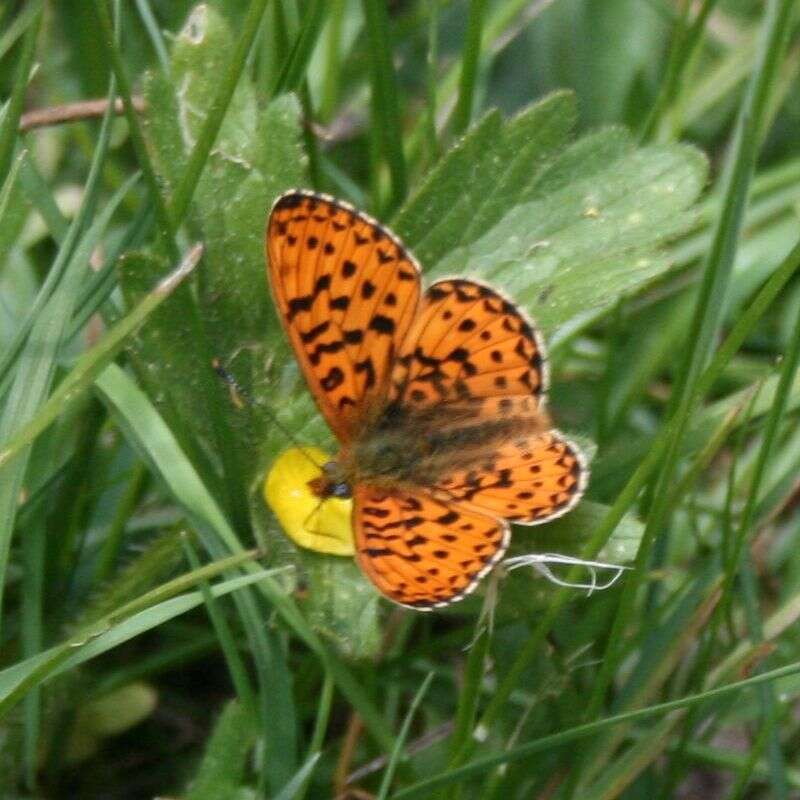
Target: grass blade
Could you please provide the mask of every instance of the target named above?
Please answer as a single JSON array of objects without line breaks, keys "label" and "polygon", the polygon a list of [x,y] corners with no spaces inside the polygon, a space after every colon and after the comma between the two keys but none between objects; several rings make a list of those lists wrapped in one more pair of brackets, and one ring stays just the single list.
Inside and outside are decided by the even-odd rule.
[{"label": "grass blade", "polygon": [[467,129],[472,119],[478,70],[480,59],[484,20],[487,5],[486,0],[470,0],[467,30],[461,62],[461,71],[458,97],[452,120],[452,127],[453,135],[458,137]]},{"label": "grass blade", "polygon": [[404,800],[415,797],[426,797],[435,788],[460,782],[470,777],[484,774],[490,769],[509,762],[528,758],[535,753],[543,752],[594,735],[623,722],[632,722],[664,715],[674,711],[682,710],[713,699],[722,698],[740,691],[800,673],[800,662],[795,662],[753,677],[666,702],[587,723],[520,745],[501,753],[477,759],[464,766],[418,783],[394,794],[391,800]]},{"label": "grass blade", "polygon": [[82,395],[91,385],[94,379],[113,359],[127,340],[146,319],[148,315],[164,301],[192,272],[202,256],[203,246],[198,244],[191,248],[179,266],[156,287],[122,320],[109,331],[100,342],[81,356],[73,368],[32,419],[7,442],[0,453],[0,469],[14,459],[38,436],[42,433],[62,414],[81,399]]},{"label": "grass blade", "polygon": [[396,770],[416,711],[423,699],[434,677],[434,672],[429,672],[414,697],[398,734],[383,776],[376,800],[386,800]]},{"label": "grass blade", "polygon": [[321,0],[313,0],[308,6],[303,24],[296,38],[289,57],[285,60],[283,68],[273,88],[272,95],[276,95],[286,92],[298,91],[303,83],[308,65],[324,24],[328,10],[328,4]]},{"label": "grass blade", "polygon": [[24,17],[24,12],[20,12],[22,22],[27,28],[23,38],[21,51],[18,59],[16,73],[12,91],[5,114],[0,121],[0,176],[7,176],[14,151],[14,145],[18,135],[19,120],[21,116],[29,77],[34,61],[36,44],[42,19],[42,9],[41,5],[30,17]]},{"label": "grass blade", "polygon": [[308,783],[321,755],[318,751],[309,756],[301,767],[292,778],[281,790],[278,794],[274,796],[274,800],[298,800],[301,796],[302,787]]},{"label": "grass blade", "polygon": [[[95,625],[89,630],[79,632],[68,641],[42,652],[31,658],[0,671],[0,718],[4,717],[27,691],[64,672],[97,656],[202,604],[203,598],[201,592],[189,592],[157,603],[149,604],[156,595],[151,593],[119,610],[110,618]],[[275,574],[274,570],[259,570],[250,574],[221,582],[212,587],[213,597],[220,597]],[[202,569],[199,579],[231,567],[236,561],[226,560]],[[161,595],[170,593],[179,583],[172,581],[156,591]],[[178,579],[181,583],[194,582],[196,575],[188,574]],[[252,558],[252,552],[238,556],[238,561]],[[134,608],[143,606],[142,610],[129,614]]]},{"label": "grass blade", "polygon": [[139,120],[139,116],[133,104],[131,82],[117,42],[106,0],[94,0],[94,13],[99,26],[100,39],[112,68],[123,102],[132,145],[149,191],[155,212],[161,242],[174,261],[178,261],[179,257],[174,239],[176,227],[171,217],[154,168],[149,156]]},{"label": "grass blade", "polygon": [[374,197],[373,202],[385,217],[387,209],[394,209],[400,206],[408,191],[405,158],[403,150],[401,117],[397,86],[392,58],[392,47],[388,15],[385,4],[379,0],[362,0],[364,12],[372,74],[372,89],[373,123],[377,128],[379,140],[389,169],[391,186],[389,200],[385,207]]},{"label": "grass blade", "polygon": [[688,341],[690,345],[681,372],[675,395],[678,399],[670,426],[671,433],[660,468],[654,504],[650,511],[636,566],[625,585],[605,656],[588,705],[587,719],[598,713],[611,677],[619,662],[617,647],[630,620],[634,600],[646,572],[656,535],[667,530],[671,510],[668,488],[673,481],[682,439],[692,412],[700,396],[700,375],[708,361],[720,326],[750,183],[763,131],[763,122],[774,77],[781,60],[793,4],[790,0],[771,0],[765,13],[762,41],[757,65],[740,112],[739,122],[728,164],[724,193],[725,198],[703,274],[703,280]]},{"label": "grass blade", "polygon": [[[6,443],[33,418],[47,394],[54,374],[56,359],[65,334],[88,263],[89,254],[122,197],[132,182],[132,178],[111,201],[82,239],[75,252],[65,242],[59,250],[53,269],[58,266],[56,284],[41,305],[36,318],[30,317],[30,334],[24,350],[31,358],[21,360],[21,365],[13,377],[13,382],[0,421],[0,442]],[[0,483],[0,587],[5,584],[7,563],[22,484],[30,453],[30,448],[24,448],[16,463],[3,469],[3,479]],[[84,198],[81,211],[72,222],[70,239],[74,242],[96,199],[97,184],[95,179]],[[97,176],[105,155],[108,141],[107,137],[100,140],[93,161],[90,177]]]}]

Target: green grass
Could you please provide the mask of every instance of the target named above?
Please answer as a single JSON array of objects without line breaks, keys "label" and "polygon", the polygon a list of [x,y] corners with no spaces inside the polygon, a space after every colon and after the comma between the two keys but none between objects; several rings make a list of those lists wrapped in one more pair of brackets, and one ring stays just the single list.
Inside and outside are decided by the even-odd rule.
[{"label": "green grass", "polygon": [[[354,788],[381,798],[674,798],[701,784],[708,798],[791,798],[800,789],[797,708],[800,697],[800,375],[800,147],[798,139],[800,29],[792,0],[678,2],[615,0],[384,2],[373,0],[210,0],[207,4],[93,1],[88,3],[9,2],[0,12],[0,798],[327,798]],[[551,525],[514,531],[512,553],[557,552],[632,566],[613,588],[588,596],[518,570],[486,580],[485,590],[446,611],[418,615],[382,601],[351,560],[295,549],[261,499],[261,481],[288,438],[335,449],[280,331],[264,277],[263,226],[273,198],[295,185],[343,196],[389,223],[422,262],[427,280],[454,274],[486,279],[530,311],[550,344],[553,417],[591,453],[592,479],[580,508]],[[24,113],[98,97],[121,98],[124,112],[23,131]],[[239,408],[211,365],[218,357],[253,401]]]}]

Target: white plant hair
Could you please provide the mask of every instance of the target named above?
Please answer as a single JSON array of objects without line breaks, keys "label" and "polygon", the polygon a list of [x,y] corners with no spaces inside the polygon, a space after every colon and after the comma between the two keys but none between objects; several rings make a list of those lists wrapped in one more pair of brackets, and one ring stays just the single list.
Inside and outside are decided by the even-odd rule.
[{"label": "white plant hair", "polygon": [[[565,555],[552,553],[528,554],[510,557],[504,560],[503,564],[509,571],[522,567],[528,566],[532,567],[544,577],[553,583],[567,588],[586,589],[589,596],[595,591],[601,591],[612,587],[629,567],[597,561],[587,560]],[[585,567],[589,572],[591,578],[590,582],[572,582],[561,579],[550,568],[550,564]],[[613,575],[604,582],[598,582],[598,571],[604,570],[614,571]]]}]

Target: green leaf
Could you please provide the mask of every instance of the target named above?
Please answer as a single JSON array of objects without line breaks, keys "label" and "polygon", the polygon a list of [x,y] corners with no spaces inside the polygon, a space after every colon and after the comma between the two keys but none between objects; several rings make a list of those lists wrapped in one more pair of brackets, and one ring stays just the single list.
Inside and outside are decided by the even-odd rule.
[{"label": "green leaf", "polygon": [[361,659],[377,657],[381,649],[382,635],[380,622],[382,607],[379,595],[352,558],[330,556],[303,550],[300,554],[300,562],[304,570],[308,586],[308,596],[301,607],[305,610],[312,625],[336,644],[337,649],[348,657]]},{"label": "green leaf", "polygon": [[431,267],[458,246],[468,244],[500,220],[512,206],[529,198],[536,180],[547,160],[560,150],[568,140],[577,118],[574,97],[570,92],[559,92],[541,101],[508,122],[504,122],[498,111],[489,112],[454,148],[449,151],[400,213],[393,226],[424,266]]},{"label": "green leaf", "polygon": [[[197,398],[222,394],[229,431],[225,446],[237,463],[242,483],[248,488],[251,522],[283,559],[306,563],[265,513],[259,481],[278,451],[291,444],[284,431],[323,442],[331,440],[312,403],[278,324],[267,285],[263,238],[267,214],[274,198],[287,188],[305,183],[306,160],[301,147],[300,105],[293,95],[275,98],[262,112],[258,109],[254,87],[246,80],[241,80],[196,191],[189,217],[190,228],[204,242],[205,253],[196,293],[186,286],[153,314],[132,348],[141,379],[208,486],[220,485],[204,453],[219,450],[210,415],[195,413]],[[210,6],[192,13],[172,49],[172,82],[182,90],[176,94],[163,76],[153,73],[146,82],[148,105],[147,135],[158,168],[173,186],[180,178],[185,159],[205,121],[205,110],[216,89],[216,77],[233,39],[226,24]],[[351,563],[336,560],[323,566],[315,561],[309,570],[312,582],[322,593],[312,595],[308,613],[315,627],[334,638],[343,653],[362,657],[374,653],[378,643],[376,595]],[[137,252],[123,259],[120,279],[129,303],[138,302],[149,283],[165,271],[165,263],[151,255]],[[244,409],[231,402],[208,362],[215,356],[248,393]],[[214,343],[207,359],[200,342]],[[358,623],[353,623],[353,596],[358,607]]]},{"label": "green leaf", "polygon": [[[500,222],[474,243],[455,249],[431,270],[434,277],[456,272],[477,275],[502,286],[516,300],[531,309],[542,330],[557,340],[584,325],[615,304],[619,298],[640,289],[669,268],[669,259],[658,253],[657,247],[689,228],[694,216],[683,210],[695,200],[705,180],[704,160],[695,150],[682,146],[662,146],[631,151],[601,164],[591,159],[581,163],[570,150],[542,176],[543,190],[539,198],[511,208]],[[608,137],[618,143],[619,132],[609,130]]]},{"label": "green leaf", "polygon": [[576,118],[574,95],[559,91],[505,123],[497,111],[488,113],[443,159],[398,216],[394,226],[433,278],[454,274],[489,279],[531,310],[540,326],[557,340],[597,317],[623,296],[642,288],[670,267],[670,260],[659,252],[659,246],[690,228],[695,216],[689,210],[707,179],[704,157],[692,147],[669,145],[636,149],[629,135],[619,127],[599,130],[571,144],[570,137]]},{"label": "green leaf", "polygon": [[[153,398],[160,412],[168,421],[173,433],[187,452],[194,453],[199,442],[212,442],[213,434],[208,414],[187,414],[192,407],[195,398],[208,395],[215,390],[209,370],[202,371],[197,350],[198,342],[202,334],[191,285],[187,283],[177,288],[168,299],[150,314],[147,325],[141,328],[129,341],[128,353],[138,369],[140,382]],[[119,263],[119,278],[128,306],[132,308],[140,305],[155,282],[161,279],[170,268],[166,259],[146,252],[132,251],[124,255]],[[210,483],[214,478],[214,474],[207,474]]]}]

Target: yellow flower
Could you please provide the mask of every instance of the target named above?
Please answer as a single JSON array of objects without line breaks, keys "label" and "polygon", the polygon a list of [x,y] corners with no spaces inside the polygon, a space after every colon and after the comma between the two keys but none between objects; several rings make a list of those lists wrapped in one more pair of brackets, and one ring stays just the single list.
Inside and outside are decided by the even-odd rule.
[{"label": "yellow flower", "polygon": [[308,482],[323,475],[320,466],[330,460],[330,456],[315,446],[285,450],[271,467],[264,483],[263,494],[265,500],[275,514],[287,535],[298,545],[320,552],[351,557],[355,553],[351,520],[352,510],[352,499],[330,498],[323,501],[312,492]]}]

